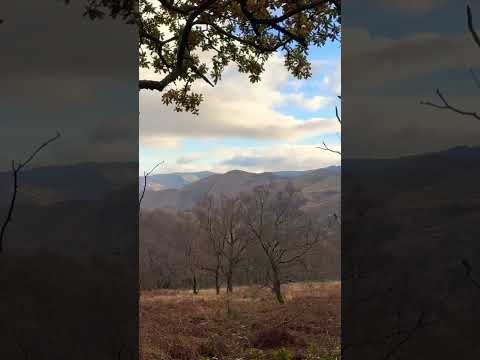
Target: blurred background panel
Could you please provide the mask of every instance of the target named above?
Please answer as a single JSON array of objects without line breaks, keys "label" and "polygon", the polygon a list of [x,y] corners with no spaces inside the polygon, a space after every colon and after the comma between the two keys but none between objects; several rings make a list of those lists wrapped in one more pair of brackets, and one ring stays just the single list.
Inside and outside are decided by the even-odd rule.
[{"label": "blurred background panel", "polygon": [[[105,18],[93,20],[85,14],[89,1],[74,2],[21,0],[2,4],[0,31],[1,54],[0,61],[2,84],[0,91],[0,221],[2,227],[0,262],[0,310],[2,321],[0,327],[0,357],[12,359],[133,359],[138,357],[138,231],[136,220],[138,215],[138,51],[137,28],[120,15],[113,19],[107,7],[99,7],[96,11],[105,11]],[[131,2],[129,11],[136,5]]]},{"label": "blurred background panel", "polygon": [[343,18],[342,55],[343,120],[342,135],[342,326],[343,356],[347,359],[448,359],[454,357],[478,357],[480,349],[475,340],[474,325],[480,317],[478,302],[480,254],[478,225],[480,204],[478,194],[478,183],[480,156],[480,125],[477,114],[479,87],[478,79],[480,46],[476,41],[476,28],[480,28],[480,7],[474,1],[469,11],[465,1],[353,1],[345,2]]}]

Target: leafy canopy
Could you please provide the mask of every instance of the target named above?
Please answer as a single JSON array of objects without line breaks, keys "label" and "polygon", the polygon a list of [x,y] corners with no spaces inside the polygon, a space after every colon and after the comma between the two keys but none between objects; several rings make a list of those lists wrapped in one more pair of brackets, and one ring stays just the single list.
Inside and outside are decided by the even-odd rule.
[{"label": "leafy canopy", "polygon": [[164,104],[173,104],[176,111],[188,111],[198,115],[198,108],[203,98],[202,94],[192,91],[192,85],[197,81],[203,81],[213,87],[221,80],[223,71],[230,64],[235,64],[239,71],[248,75],[252,83],[258,82],[264,70],[264,66],[269,57],[276,53],[280,53],[289,72],[298,79],[305,79],[311,77],[311,64],[308,58],[310,46],[323,46],[328,40],[337,40],[340,34],[341,10],[341,0],[138,0],[138,6],[136,0],[87,0],[87,14],[92,18],[102,17],[106,15],[115,17],[120,16],[138,25],[140,38],[139,49],[140,67],[152,70],[159,75],[160,80],[143,79],[139,84],[140,89],[161,91]]}]

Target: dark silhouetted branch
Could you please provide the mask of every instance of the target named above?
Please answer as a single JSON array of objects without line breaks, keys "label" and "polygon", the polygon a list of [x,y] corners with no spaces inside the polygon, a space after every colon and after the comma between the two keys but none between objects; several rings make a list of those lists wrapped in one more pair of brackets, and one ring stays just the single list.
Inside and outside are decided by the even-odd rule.
[{"label": "dark silhouetted branch", "polygon": [[473,117],[480,121],[480,115],[475,112],[466,111],[459,108],[451,105],[446,99],[442,93],[439,89],[438,90],[437,88],[436,93],[441,100],[443,104],[437,104],[427,101],[425,101],[419,102],[423,105],[425,105],[439,109],[445,110],[449,110],[461,115]]},{"label": "dark silhouetted branch", "polygon": [[[207,9],[218,0],[208,0],[198,6],[192,9],[186,21],[179,38],[175,64],[171,72],[166,75],[161,81],[147,80],[140,80],[138,88],[143,89],[163,91],[169,84],[174,82],[184,73],[187,68],[192,67],[187,65],[188,53],[189,53],[188,44],[191,32],[196,19]],[[173,1],[162,0],[161,2],[163,6],[178,13],[179,9],[173,5]]]},{"label": "dark silhouetted branch", "polygon": [[480,80],[477,75],[473,69],[471,69],[469,70],[472,78],[478,88],[480,88]]},{"label": "dark silhouetted branch", "polygon": [[149,177],[160,165],[164,163],[163,161],[159,163],[158,163],[152,168],[147,172],[144,172],[144,183],[143,187],[142,192],[139,199],[139,206],[140,206],[145,194],[147,182],[148,175]]},{"label": "dark silhouetted branch", "polygon": [[339,115],[338,108],[336,105],[335,109],[336,117],[339,123],[341,124],[341,119]]},{"label": "dark silhouetted branch", "polygon": [[[342,155],[341,151],[339,151],[332,149],[328,146],[326,145],[325,141],[322,142],[323,146],[324,147],[317,147],[317,148],[334,153],[341,156]],[[335,109],[335,113],[337,120],[341,126],[341,118],[339,114],[338,108],[336,105]],[[340,100],[341,100],[341,96],[337,96]]]},{"label": "dark silhouetted branch", "polygon": [[480,47],[480,39],[474,27],[473,23],[473,19],[471,9],[469,5],[467,5],[467,21],[469,30],[476,44]]},{"label": "dark silhouetted branch", "polygon": [[15,161],[12,161],[11,165],[13,180],[13,190],[8,212],[6,217],[2,225],[0,232],[0,253],[3,252],[4,238],[7,226],[12,220],[13,213],[17,197],[18,187],[18,179],[20,171],[32,161],[39,152],[51,143],[60,138],[60,134],[58,131],[56,135],[37,147],[29,157],[22,163],[15,164]]},{"label": "dark silhouetted branch", "polygon": [[[441,100],[443,104],[436,104],[428,101],[424,101],[420,102],[420,104],[444,110],[449,110],[464,116],[474,117],[475,119],[480,120],[480,115],[475,112],[463,110],[457,107],[451,105],[446,99],[439,89],[437,89],[436,92],[438,96]],[[475,43],[480,47],[480,38],[474,27],[473,23],[473,19],[471,9],[469,5],[467,5],[467,25]],[[477,86],[480,84],[476,75],[472,69],[470,70],[471,75]]]},{"label": "dark silhouetted branch", "polygon": [[461,262],[462,264],[465,268],[467,277],[468,277],[474,286],[478,289],[480,289],[480,284],[477,280],[472,277],[472,267],[468,261],[464,259]]},{"label": "dark silhouetted branch", "polygon": [[318,147],[317,148],[327,151],[340,155],[342,155],[341,151],[339,151],[332,149],[326,145],[326,144],[323,140],[323,148],[322,146]]}]

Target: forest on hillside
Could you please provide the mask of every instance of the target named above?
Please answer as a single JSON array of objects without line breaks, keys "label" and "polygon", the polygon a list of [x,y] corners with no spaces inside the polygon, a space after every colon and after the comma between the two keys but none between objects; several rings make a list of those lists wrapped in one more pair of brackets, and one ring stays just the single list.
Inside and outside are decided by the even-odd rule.
[{"label": "forest on hillside", "polygon": [[282,188],[266,185],[257,186],[251,191],[234,196],[215,196],[206,194],[191,210],[173,212],[160,209],[148,210],[143,209],[140,216],[140,285],[142,289],[167,289],[190,288],[195,294],[203,288],[216,288],[218,293],[223,287],[228,292],[233,292],[236,285],[254,285],[271,288],[278,301],[282,302],[281,286],[289,282],[327,280],[340,279],[340,223],[336,214],[320,221],[317,217],[304,209],[306,198],[290,182]]}]

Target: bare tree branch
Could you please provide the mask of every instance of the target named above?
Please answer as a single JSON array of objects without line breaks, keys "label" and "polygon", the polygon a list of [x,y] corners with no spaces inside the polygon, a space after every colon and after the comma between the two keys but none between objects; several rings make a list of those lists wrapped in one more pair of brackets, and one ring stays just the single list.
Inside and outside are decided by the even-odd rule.
[{"label": "bare tree branch", "polygon": [[[475,112],[463,110],[450,104],[439,89],[437,89],[436,93],[442,102],[442,104],[437,104],[427,101],[421,101],[420,104],[444,110],[449,110],[464,116],[468,116],[473,117],[478,120],[480,120],[480,115]],[[480,47],[480,38],[475,29],[473,23],[473,19],[471,9],[469,5],[467,5],[467,24],[470,32],[475,43]],[[480,83],[478,79],[472,69],[470,69],[471,76],[478,87]]]},{"label": "bare tree branch", "polygon": [[[322,142],[323,146],[324,147],[316,147],[318,148],[329,152],[334,153],[341,156],[342,155],[341,151],[338,151],[333,149],[326,145],[325,141]],[[337,120],[339,122],[340,126],[342,122],[339,113],[338,108],[339,107],[335,106],[335,113]],[[337,96],[340,100],[341,100],[341,96]]]},{"label": "bare tree branch", "polygon": [[4,240],[6,229],[9,223],[12,222],[12,218],[17,196],[18,188],[18,179],[20,171],[32,161],[39,152],[51,143],[60,138],[61,134],[57,131],[56,135],[43,143],[35,149],[32,153],[25,161],[21,163],[15,164],[15,161],[12,160],[11,166],[13,179],[13,188],[12,195],[8,212],[6,217],[1,227],[0,234],[0,253],[3,252],[3,248]]},{"label": "bare tree branch", "polygon": [[480,39],[474,27],[473,23],[473,19],[471,9],[469,5],[467,5],[467,19],[468,27],[476,44],[480,47]]},{"label": "bare tree branch", "polygon": [[144,172],[144,183],[141,195],[139,199],[139,206],[140,206],[145,194],[147,182],[148,175],[149,177],[160,165],[164,163],[164,161],[163,161],[159,163],[158,163],[147,172]]},{"label": "bare tree branch", "polygon": [[465,259],[464,258],[461,262],[462,264],[465,268],[467,277],[468,277],[474,286],[478,289],[480,289],[480,284],[477,280],[472,277],[472,271],[473,269],[469,262]]},{"label": "bare tree branch", "polygon": [[323,140],[323,147],[317,147],[317,148],[327,151],[340,155],[342,155],[341,151],[339,151],[329,148]]},{"label": "bare tree branch", "polygon": [[341,119],[339,115],[338,108],[336,105],[335,109],[336,117],[338,122],[341,124]]},{"label": "bare tree branch", "polygon": [[468,116],[476,118],[478,120],[480,120],[480,115],[475,112],[466,111],[459,108],[451,105],[446,99],[442,93],[439,89],[438,90],[437,88],[436,93],[441,100],[443,104],[444,105],[438,104],[437,104],[427,101],[421,101],[420,104],[440,109],[449,110],[464,116]]},{"label": "bare tree branch", "polygon": [[477,87],[480,88],[480,80],[475,72],[471,67],[469,70],[472,78]]}]

